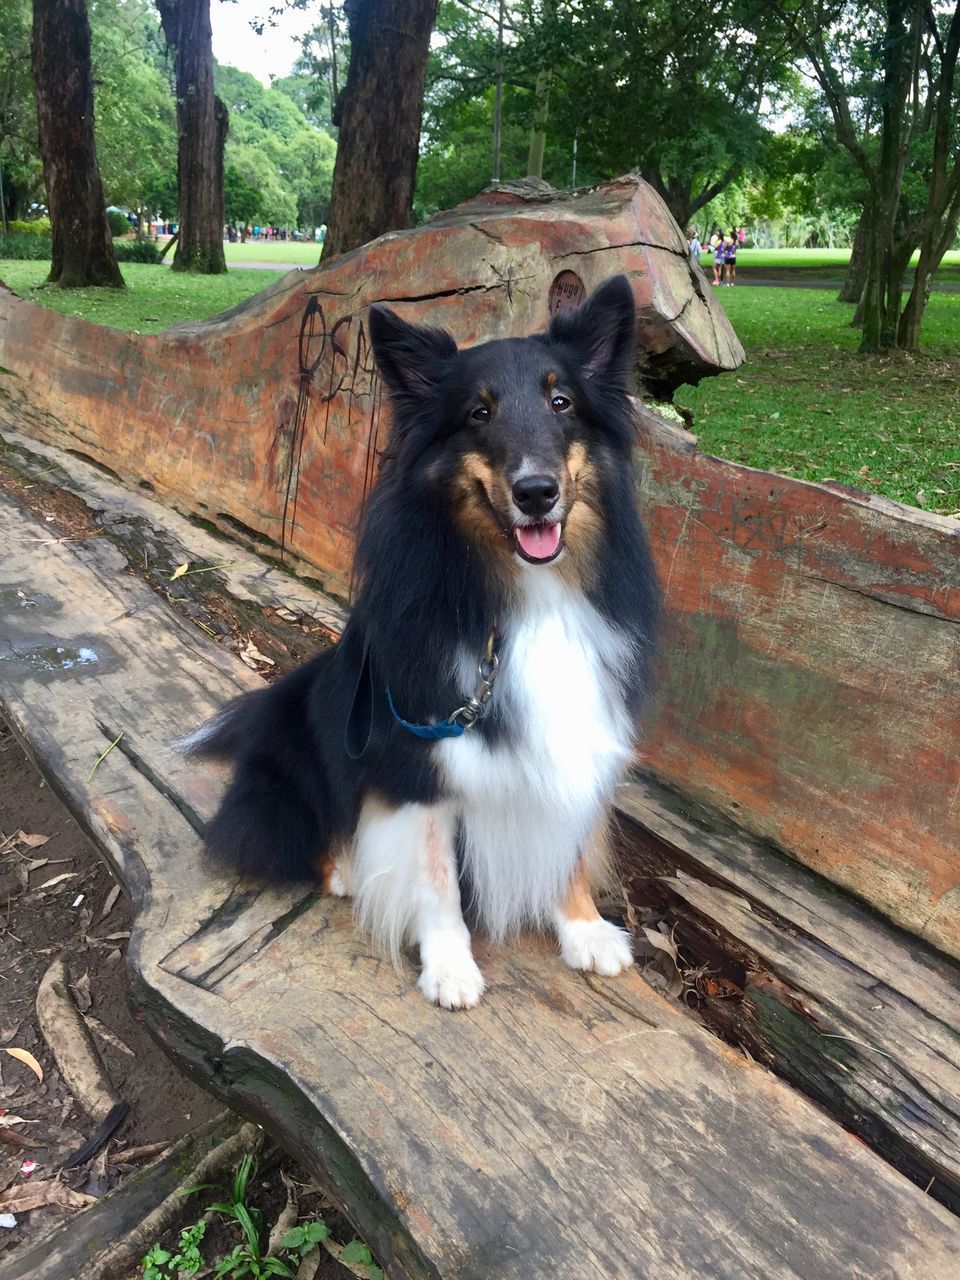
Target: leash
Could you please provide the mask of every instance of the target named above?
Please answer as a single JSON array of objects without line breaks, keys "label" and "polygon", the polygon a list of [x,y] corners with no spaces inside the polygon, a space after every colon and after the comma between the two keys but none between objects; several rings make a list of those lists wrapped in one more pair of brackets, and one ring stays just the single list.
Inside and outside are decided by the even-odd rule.
[{"label": "leash", "polygon": [[398,712],[389,687],[381,684],[369,646],[365,648],[345,731],[344,744],[347,755],[352,760],[365,763],[374,763],[382,756],[392,720],[420,740],[434,741],[462,736],[482,718],[492,694],[499,671],[499,654],[500,635],[496,620],[487,639],[485,650],[478,663],[478,679],[472,695],[447,718],[431,724],[418,724],[405,720]]}]

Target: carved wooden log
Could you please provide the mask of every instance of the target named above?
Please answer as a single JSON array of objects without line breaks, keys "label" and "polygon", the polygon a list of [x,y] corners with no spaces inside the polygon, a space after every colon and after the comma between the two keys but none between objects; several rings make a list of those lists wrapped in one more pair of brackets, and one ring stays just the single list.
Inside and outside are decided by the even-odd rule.
[{"label": "carved wooden log", "polygon": [[[29,588],[31,607],[7,611],[0,636],[0,703],[58,790],[115,864],[135,903],[136,921],[128,958],[137,999],[155,1036],[185,1068],[231,1104],[266,1124],[321,1182],[378,1254],[390,1280],[592,1280],[617,1276],[776,1278],[780,1280],[940,1280],[955,1273],[960,1227],[956,1218],[788,1086],[715,1039],[652,991],[635,971],[615,980],[584,979],[563,966],[550,941],[528,937],[506,947],[477,944],[489,991],[480,1007],[456,1016],[432,1006],[352,931],[349,906],[298,885],[268,891],[200,863],[198,834],[221,789],[216,771],[170,752],[169,741],[192,719],[257,679],[126,568],[126,559],[104,538],[49,542],[49,527],[0,499],[0,600]],[[124,732],[94,774],[90,765]]]},{"label": "carved wooden log", "polygon": [[319,269],[293,272],[264,293],[208,322],[177,327],[152,336],[115,332],[37,307],[0,290],[0,364],[12,373],[0,382],[22,428],[105,464],[127,483],[146,483],[162,498],[290,558],[338,595],[348,591],[354,529],[384,435],[381,388],[367,339],[365,312],[377,300],[401,307],[405,318],[448,328],[460,344],[544,330],[549,309],[574,304],[604,278],[622,270],[634,283],[644,377],[662,390],[737,366],[744,354],[665,206],[653,190],[639,179],[626,179],[581,196],[537,202],[502,193],[486,195],[414,231],[390,234]]},{"label": "carved wooden log", "polygon": [[[646,762],[662,779],[720,808],[952,955],[960,955],[960,638],[959,528],[956,523],[848,490],[811,485],[701,456],[681,434],[666,432],[647,415],[641,439],[647,520],[667,590],[669,614],[657,697],[644,750]],[[487,194],[415,231],[392,234],[317,271],[293,273],[271,290],[214,320],[149,337],[113,332],[41,309],[0,290],[1,379],[0,417],[38,437],[83,452],[131,482],[142,481],[166,501],[256,541],[343,596],[348,590],[353,531],[383,432],[379,381],[366,340],[364,310],[373,300],[389,300],[411,318],[444,325],[463,343],[542,328],[549,306],[572,302],[612,271],[627,270],[637,296],[644,377],[661,388],[735,366],[743,353],[660,200],[632,178],[574,199],[529,200],[514,192]]]},{"label": "carved wooden log", "polygon": [[668,612],[659,685],[643,748],[645,763],[673,786],[723,810],[738,823],[775,842],[809,866],[859,895],[900,924],[956,957],[960,951],[960,524],[844,487],[808,484],[697,454],[689,436],[651,424],[642,437],[647,521],[665,588]]}]

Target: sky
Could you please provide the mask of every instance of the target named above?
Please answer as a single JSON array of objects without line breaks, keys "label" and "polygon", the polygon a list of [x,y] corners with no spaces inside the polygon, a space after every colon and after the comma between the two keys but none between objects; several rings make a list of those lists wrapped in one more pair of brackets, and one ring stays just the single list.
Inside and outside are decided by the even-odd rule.
[{"label": "sky", "polygon": [[289,10],[274,20],[277,26],[265,26],[262,35],[257,35],[249,25],[251,20],[262,20],[270,11],[271,7],[278,7],[279,0],[215,0],[211,7],[211,18],[213,33],[213,52],[218,62],[236,67],[254,75],[268,86],[272,77],[288,75],[299,51],[295,38],[315,25],[319,19],[318,6],[311,6],[309,11]]}]

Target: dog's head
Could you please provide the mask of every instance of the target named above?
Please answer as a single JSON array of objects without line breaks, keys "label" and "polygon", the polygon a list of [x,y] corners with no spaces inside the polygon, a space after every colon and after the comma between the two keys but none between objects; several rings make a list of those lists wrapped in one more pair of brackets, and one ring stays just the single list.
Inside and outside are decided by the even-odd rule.
[{"label": "dog's head", "polygon": [[503,563],[545,565],[568,553],[585,568],[605,519],[604,474],[609,467],[625,464],[633,438],[627,397],[632,375],[635,312],[632,293],[626,278],[619,275],[602,284],[578,310],[558,313],[548,332],[530,338],[498,340],[460,351],[448,333],[409,324],[383,306],[370,309],[370,330],[374,353],[391,395],[394,409],[390,451],[409,479],[441,488],[466,535]]}]

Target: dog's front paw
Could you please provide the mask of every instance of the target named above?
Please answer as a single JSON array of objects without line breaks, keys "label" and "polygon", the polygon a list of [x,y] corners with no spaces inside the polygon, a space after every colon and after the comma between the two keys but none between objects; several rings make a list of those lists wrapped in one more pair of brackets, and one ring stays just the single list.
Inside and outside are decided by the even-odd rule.
[{"label": "dog's front paw", "polygon": [[450,1010],[477,1006],[485,985],[482,974],[468,950],[461,954],[444,957],[434,957],[424,967],[418,982],[419,989],[428,1000]]},{"label": "dog's front paw", "polygon": [[561,956],[568,965],[575,969],[592,971],[604,976],[615,976],[634,963],[630,938],[626,931],[603,919],[562,921],[558,928]]}]

